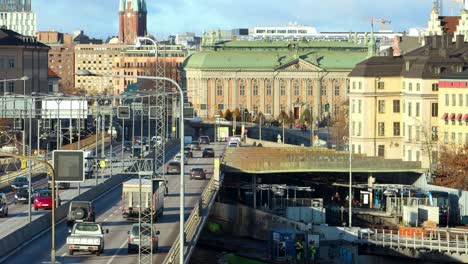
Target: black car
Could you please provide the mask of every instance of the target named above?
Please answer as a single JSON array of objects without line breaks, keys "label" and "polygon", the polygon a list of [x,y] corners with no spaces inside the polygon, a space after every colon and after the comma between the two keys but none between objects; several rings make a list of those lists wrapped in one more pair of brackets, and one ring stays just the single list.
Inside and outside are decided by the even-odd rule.
[{"label": "black car", "polygon": [[15,178],[11,184],[11,187],[13,190],[18,189],[24,187],[29,187],[29,181],[27,177],[23,176],[19,176]]},{"label": "black car", "polygon": [[207,136],[200,136],[198,139],[198,140],[200,143],[201,144],[210,144],[210,138]]},{"label": "black car", "polygon": [[[17,189],[15,194],[14,197],[14,202],[15,204],[20,203],[28,203],[28,197],[33,203],[34,197],[33,199],[33,195],[29,195],[29,188],[25,187],[20,187],[22,188]],[[34,190],[32,188],[31,190],[31,194],[34,194]]]},{"label": "black car", "polygon": [[207,157],[214,157],[215,155],[214,149],[212,148],[205,148],[203,151],[202,157],[204,158]]},{"label": "black car", "polygon": [[201,147],[199,142],[197,141],[192,141],[190,145],[190,147],[192,151],[197,150],[201,150]]},{"label": "black car", "polygon": [[190,147],[188,146],[184,148],[184,153],[187,158],[193,158],[193,153]]}]

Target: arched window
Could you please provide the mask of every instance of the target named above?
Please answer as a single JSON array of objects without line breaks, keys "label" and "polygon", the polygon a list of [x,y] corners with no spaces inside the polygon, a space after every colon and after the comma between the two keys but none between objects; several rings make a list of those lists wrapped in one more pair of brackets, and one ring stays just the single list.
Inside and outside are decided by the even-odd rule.
[{"label": "arched window", "polygon": [[294,80],[294,96],[299,96],[299,80]]},{"label": "arched window", "polygon": [[257,80],[253,80],[253,96],[258,96],[258,82]]},{"label": "arched window", "polygon": [[286,85],[284,80],[280,80],[280,94],[281,96],[285,96],[286,94]]},{"label": "arched window", "polygon": [[239,94],[240,96],[244,96],[245,94],[245,84],[244,80],[240,80],[239,87]]},{"label": "arched window", "polygon": [[271,80],[267,79],[266,82],[266,94],[267,96],[271,96],[272,94],[272,89]]},{"label": "arched window", "polygon": [[222,96],[223,94],[223,85],[222,80],[217,80],[216,85],[216,92],[217,96]]}]

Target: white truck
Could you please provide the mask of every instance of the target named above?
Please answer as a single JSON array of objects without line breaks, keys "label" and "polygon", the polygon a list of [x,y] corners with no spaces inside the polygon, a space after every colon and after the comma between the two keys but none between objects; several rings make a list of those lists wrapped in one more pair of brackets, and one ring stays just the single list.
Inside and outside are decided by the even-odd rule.
[{"label": "white truck", "polygon": [[[73,255],[75,251],[85,251],[90,252],[99,256],[104,251],[104,231],[101,224],[97,223],[82,222],[78,222],[74,224],[70,234],[66,239],[69,255]],[[105,233],[109,233],[106,228]]]},{"label": "white truck", "polygon": [[[166,185],[164,180],[155,179],[152,181],[148,179],[141,179],[141,195],[142,201],[140,205],[140,179],[132,179],[122,183],[122,198],[121,209],[122,217],[128,219],[137,219],[139,216],[139,211],[142,210],[148,213],[152,208],[153,217],[154,221],[163,215],[164,207],[164,195],[166,191]],[[151,197],[153,198],[151,204]]]}]

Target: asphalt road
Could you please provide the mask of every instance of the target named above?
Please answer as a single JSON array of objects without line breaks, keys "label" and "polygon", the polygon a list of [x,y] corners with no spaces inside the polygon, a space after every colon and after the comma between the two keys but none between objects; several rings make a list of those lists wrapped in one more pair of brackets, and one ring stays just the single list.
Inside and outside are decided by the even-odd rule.
[{"label": "asphalt road", "polygon": [[[14,194],[12,191],[7,193],[9,205],[9,212],[8,217],[0,218],[0,239],[15,231],[17,229],[29,223],[28,210],[29,212],[28,204],[14,204]],[[72,184],[70,189],[59,189],[59,195],[63,203],[64,202],[69,201],[79,194],[78,189],[78,184]],[[43,176],[35,177],[32,183],[32,188],[35,190],[47,188],[48,184],[45,174]],[[80,194],[92,188],[96,185],[96,178],[88,179],[83,183],[80,184]],[[104,169],[99,173],[98,182],[100,183],[103,181],[108,179],[107,176],[110,175],[110,166],[109,168]],[[48,212],[48,211],[41,210],[35,211],[32,208],[32,220],[33,220]],[[121,145],[117,143],[113,145],[113,152],[116,153],[119,159],[121,156]],[[122,166],[122,163],[114,163],[113,173],[120,171]],[[105,147],[105,152],[110,151],[110,146]],[[124,153],[125,157],[129,157],[129,153]],[[99,145],[99,150],[101,149]]]},{"label": "asphalt road", "polygon": [[[127,254],[127,232],[133,222],[122,219],[120,211],[121,197],[121,184],[116,188],[111,190],[99,199],[94,202],[97,213],[96,221],[102,223],[105,229],[109,229],[109,234],[105,234],[105,249],[103,254],[98,257],[85,252],[81,253],[76,253],[72,256],[68,256],[68,250],[66,244],[66,238],[68,235],[68,229],[65,222],[58,224],[56,231],[56,249],[57,261],[61,263],[100,263],[104,264],[117,263],[137,263],[138,259],[138,254]],[[168,183],[169,193],[165,198],[165,205],[164,216],[159,219],[156,225],[156,229],[160,231],[159,242],[159,250],[154,257],[154,263],[162,263],[168,251],[178,235],[179,225],[179,200],[180,195],[179,190],[180,182],[179,175],[167,175]],[[213,173],[213,158],[201,158],[201,151],[196,151],[185,168],[186,176],[185,174],[186,187],[185,191],[186,197],[185,217],[187,218],[195,205]],[[48,232],[32,241],[21,250],[14,253],[6,259],[5,263],[45,263],[50,262],[50,255],[51,233]],[[193,166],[202,167],[207,170],[207,180],[190,180],[188,173]],[[218,156],[224,151],[224,144],[211,144],[215,149],[216,156]],[[174,148],[168,151],[167,155],[174,156],[179,150]]]}]

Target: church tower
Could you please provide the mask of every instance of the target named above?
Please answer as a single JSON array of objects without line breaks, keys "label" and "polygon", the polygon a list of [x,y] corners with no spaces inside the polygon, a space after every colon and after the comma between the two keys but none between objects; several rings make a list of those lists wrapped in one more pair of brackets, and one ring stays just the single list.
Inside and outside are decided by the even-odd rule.
[{"label": "church tower", "polygon": [[119,42],[127,44],[133,44],[138,36],[147,36],[147,13],[146,0],[119,0]]}]

